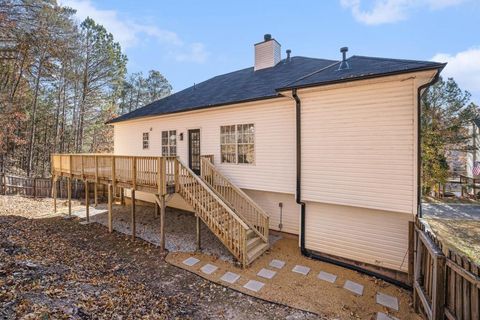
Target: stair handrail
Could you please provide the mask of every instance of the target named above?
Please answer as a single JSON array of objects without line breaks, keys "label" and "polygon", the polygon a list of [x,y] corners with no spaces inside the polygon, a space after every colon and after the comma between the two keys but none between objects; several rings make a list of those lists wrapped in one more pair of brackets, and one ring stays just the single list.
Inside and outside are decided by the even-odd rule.
[{"label": "stair handrail", "polygon": [[[221,196],[223,201],[230,204],[235,209],[235,211],[255,233],[265,241],[268,242],[269,222],[269,216],[257,203],[242,190],[233,183],[214,166],[208,158],[201,157],[201,174],[202,180],[206,182],[213,190]],[[247,214],[238,210],[232,202],[227,199],[227,194],[223,193],[221,188],[217,188],[214,184],[209,181],[207,169],[214,174],[235,191],[239,196],[238,198],[243,200],[247,205],[254,209],[255,219],[260,225],[256,225],[255,222],[250,220]]]},{"label": "stair handrail", "polygon": [[[224,240],[220,234],[217,235],[220,241],[226,246],[229,251],[241,261],[245,267],[247,263],[246,236],[246,232],[251,229],[238,215],[238,214],[231,209],[229,205],[224,202],[204,181],[177,157],[176,161],[179,166],[188,173],[189,177],[194,179],[211,197],[217,201],[228,214],[241,228],[241,234],[237,236],[239,242],[237,246],[239,250],[238,251],[239,255],[233,248],[234,244]],[[187,191],[185,186],[182,185],[182,180],[180,176],[178,180],[179,186],[183,188]],[[209,223],[208,219],[204,219],[200,216],[204,222],[208,225]],[[210,219],[215,219],[214,215],[209,215]],[[208,210],[205,210],[207,213],[208,215]],[[177,171],[181,174],[180,170]],[[211,229],[214,233],[216,232]]]}]

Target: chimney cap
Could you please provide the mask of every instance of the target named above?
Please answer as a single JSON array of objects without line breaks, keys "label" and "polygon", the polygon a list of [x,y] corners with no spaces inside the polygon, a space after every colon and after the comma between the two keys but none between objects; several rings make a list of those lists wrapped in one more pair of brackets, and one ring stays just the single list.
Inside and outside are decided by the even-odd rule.
[{"label": "chimney cap", "polygon": [[271,34],[265,34],[264,37],[264,41],[268,41],[272,39],[272,38]]},{"label": "chimney cap", "polygon": [[348,47],[342,47],[341,49],[340,47],[340,52],[343,53],[349,52],[348,51]]}]

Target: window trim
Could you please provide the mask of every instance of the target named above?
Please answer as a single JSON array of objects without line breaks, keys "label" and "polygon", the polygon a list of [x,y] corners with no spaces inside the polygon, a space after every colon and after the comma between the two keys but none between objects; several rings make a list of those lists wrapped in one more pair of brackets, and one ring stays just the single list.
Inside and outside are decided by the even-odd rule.
[{"label": "window trim", "polygon": [[143,132],[142,135],[142,150],[149,150],[150,144],[150,136],[149,132]]},{"label": "window trim", "polygon": [[[219,142],[220,148],[219,152],[220,154],[220,164],[224,165],[249,166],[256,165],[256,122],[248,122],[246,123],[240,123],[228,124],[220,125],[219,130],[220,135],[219,136]],[[253,139],[253,161],[250,163],[238,163],[238,149],[239,145],[238,140],[238,125],[253,125],[254,130]],[[234,125],[235,131],[235,162],[223,162],[222,154],[222,127],[229,127]],[[244,143],[240,143],[243,145],[249,145]]]},{"label": "window trim", "polygon": [[[178,147],[177,130],[175,129],[170,129],[166,130],[162,130],[161,133],[161,153],[163,157],[176,156],[178,155]],[[173,146],[170,142],[171,132],[174,132],[175,139],[175,143]],[[164,145],[164,141],[163,134],[165,132],[167,132],[167,141],[168,141],[167,145]],[[171,153],[171,148],[175,146],[175,153],[173,156]],[[164,154],[163,150],[164,150],[165,147],[167,151],[167,154]]]}]

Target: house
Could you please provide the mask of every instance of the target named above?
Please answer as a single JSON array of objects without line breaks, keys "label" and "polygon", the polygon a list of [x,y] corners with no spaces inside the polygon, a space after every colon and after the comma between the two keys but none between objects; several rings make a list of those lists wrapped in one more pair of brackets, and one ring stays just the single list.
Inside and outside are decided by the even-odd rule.
[{"label": "house", "polygon": [[[299,249],[306,255],[380,276],[388,280],[406,282],[408,267],[409,224],[419,212],[419,99],[422,92],[435,81],[445,65],[434,62],[355,56],[347,57],[348,48],[341,48],[342,59],[332,60],[292,56],[290,49],[282,60],[280,43],[266,34],[264,40],[254,45],[254,66],[217,76],[109,121],[114,128],[114,154],[130,156],[175,156],[206,182],[215,174],[222,179],[214,193],[221,196],[221,188],[237,189],[249,196],[249,206],[257,208],[257,219],[248,226],[258,230],[260,211],[267,213],[268,229],[299,235]],[[195,212],[193,197],[209,196],[211,186],[203,186],[204,182],[195,180],[200,191],[177,192],[167,205]],[[146,192],[136,192],[136,199],[155,202],[155,194]],[[210,155],[211,163],[207,165],[202,155]],[[174,179],[181,180],[186,171]],[[220,224],[212,224],[212,231]]]},{"label": "house", "polygon": [[479,149],[480,143],[480,118],[476,118],[471,121],[471,125],[469,127],[469,137],[470,135],[469,149],[467,153],[466,170],[466,176],[472,178],[480,178],[480,172],[474,172],[475,163],[478,163],[480,160],[480,147]]}]

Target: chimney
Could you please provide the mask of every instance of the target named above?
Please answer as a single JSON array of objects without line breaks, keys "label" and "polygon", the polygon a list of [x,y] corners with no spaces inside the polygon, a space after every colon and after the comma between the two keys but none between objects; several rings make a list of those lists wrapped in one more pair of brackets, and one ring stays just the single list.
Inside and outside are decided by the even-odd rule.
[{"label": "chimney", "polygon": [[339,49],[342,54],[342,60],[339,66],[338,70],[342,70],[349,69],[350,67],[346,57],[346,53],[348,52],[348,47],[343,47]]},{"label": "chimney", "polygon": [[254,69],[255,71],[263,69],[272,67],[281,61],[281,46],[276,40],[272,38],[270,34],[264,34],[264,41],[254,45],[255,53],[255,58]]}]

